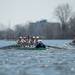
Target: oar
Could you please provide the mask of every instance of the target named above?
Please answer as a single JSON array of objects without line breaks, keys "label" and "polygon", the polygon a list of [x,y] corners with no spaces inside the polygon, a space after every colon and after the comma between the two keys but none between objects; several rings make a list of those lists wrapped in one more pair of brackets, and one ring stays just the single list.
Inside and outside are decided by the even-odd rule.
[{"label": "oar", "polygon": [[10,45],[8,46],[0,47],[0,49],[8,49],[9,47],[9,49],[16,46],[17,45]]},{"label": "oar", "polygon": [[51,45],[47,46],[48,47],[58,49],[66,49],[66,48],[54,46],[49,46]]}]

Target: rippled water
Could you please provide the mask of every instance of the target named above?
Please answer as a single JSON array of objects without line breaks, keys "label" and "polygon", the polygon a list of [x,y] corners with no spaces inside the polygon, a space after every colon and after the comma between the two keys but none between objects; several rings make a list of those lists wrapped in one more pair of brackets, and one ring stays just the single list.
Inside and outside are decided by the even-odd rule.
[{"label": "rippled water", "polygon": [[[71,49],[67,50],[61,49],[62,50],[58,49],[53,49],[51,48],[47,50],[14,50],[16,49],[8,50],[0,50],[0,75],[75,75],[75,52],[74,48],[72,51]],[[62,42],[61,45],[63,45],[64,44],[65,40],[64,43],[61,39],[60,42]],[[45,41],[45,43],[50,43],[46,41]],[[56,43],[57,45],[56,41],[54,44]],[[59,47],[60,45],[60,44],[59,42]]]}]

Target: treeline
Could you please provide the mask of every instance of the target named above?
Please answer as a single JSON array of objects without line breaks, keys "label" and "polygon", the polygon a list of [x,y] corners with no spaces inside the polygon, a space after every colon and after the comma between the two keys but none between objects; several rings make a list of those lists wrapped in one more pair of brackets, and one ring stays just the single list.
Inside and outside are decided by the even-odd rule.
[{"label": "treeline", "polygon": [[43,20],[35,22],[31,22],[27,25],[20,25],[22,24],[18,25],[15,25],[15,27],[16,28],[12,29],[9,28],[5,30],[1,30],[0,33],[0,39],[16,39],[20,36],[24,36],[28,35],[33,36],[40,36],[40,38],[47,39],[67,39],[74,38],[75,36],[75,18],[71,18],[69,22],[66,24],[65,31],[64,35],[66,36],[63,36],[62,32],[63,34],[62,28],[60,23],[55,23],[47,22],[47,20]]},{"label": "treeline", "polygon": [[48,20],[44,20],[33,22],[31,22],[27,24],[22,25],[22,24],[15,25],[14,29],[8,28],[5,30],[1,30],[0,33],[0,39],[16,39],[20,36],[28,36],[26,35],[33,36],[38,36],[43,39],[70,39],[75,38],[75,15],[73,15],[74,11],[73,13],[72,10],[69,5],[70,4],[64,4],[57,6],[54,12],[56,13],[54,14],[57,18],[57,21],[59,20],[59,22],[50,22],[46,21]]}]

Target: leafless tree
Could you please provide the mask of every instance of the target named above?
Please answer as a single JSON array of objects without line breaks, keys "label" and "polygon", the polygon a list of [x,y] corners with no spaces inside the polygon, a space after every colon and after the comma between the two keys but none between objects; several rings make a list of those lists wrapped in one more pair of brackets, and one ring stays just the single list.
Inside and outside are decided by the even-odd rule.
[{"label": "leafless tree", "polygon": [[61,27],[62,30],[62,33],[64,36],[66,31],[67,33],[66,29],[67,30],[66,28],[68,27],[67,24],[71,16],[71,10],[72,12],[70,5],[68,4],[63,4],[58,6],[57,6],[55,10],[55,14],[56,16],[59,20],[61,24],[62,29]]},{"label": "leafless tree", "polygon": [[55,13],[58,18],[62,24],[67,22],[69,20],[71,12],[71,8],[69,4],[65,4],[57,6],[56,11],[55,9]]}]

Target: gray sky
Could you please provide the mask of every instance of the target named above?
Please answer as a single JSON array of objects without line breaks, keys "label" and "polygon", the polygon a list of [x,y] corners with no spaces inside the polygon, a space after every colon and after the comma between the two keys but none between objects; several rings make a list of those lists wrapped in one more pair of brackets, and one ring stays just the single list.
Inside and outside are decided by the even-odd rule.
[{"label": "gray sky", "polygon": [[68,3],[73,7],[75,7],[75,0],[0,0],[0,24],[5,24],[6,26],[10,24],[13,25],[21,23],[29,22],[30,21],[34,21],[32,22],[37,21],[43,19],[47,19],[49,21],[55,21],[55,17],[53,15],[54,8],[60,4],[64,3]]}]

